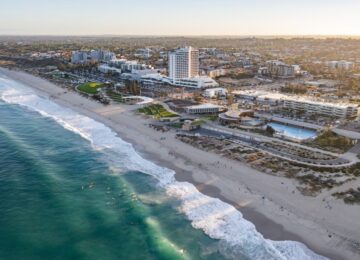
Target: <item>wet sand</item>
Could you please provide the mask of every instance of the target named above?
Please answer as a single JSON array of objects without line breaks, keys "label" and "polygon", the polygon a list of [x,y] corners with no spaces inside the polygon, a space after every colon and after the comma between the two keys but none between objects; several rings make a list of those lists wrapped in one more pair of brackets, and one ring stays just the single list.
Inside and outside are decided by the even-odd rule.
[{"label": "wet sand", "polygon": [[[359,250],[355,249],[350,241],[360,241],[360,224],[358,220],[360,210],[360,206],[349,206],[331,197],[331,192],[324,193],[315,198],[302,196],[296,189],[297,183],[290,179],[272,176],[257,171],[242,163],[229,160],[218,155],[200,150],[177,140],[173,132],[162,133],[148,127],[148,123],[152,120],[135,115],[133,106],[119,105],[104,106],[70,91],[61,88],[49,82],[25,73],[0,69],[5,74],[9,77],[33,88],[44,96],[48,96],[54,101],[105,124],[118,133],[120,137],[134,145],[137,151],[141,153],[144,157],[176,171],[176,180],[192,182],[204,194],[218,198],[235,206],[241,211],[244,217],[256,225],[257,229],[266,238],[274,240],[293,240],[302,242],[315,252],[333,259],[360,259]],[[325,201],[330,202],[333,207],[331,211],[325,207]]]}]

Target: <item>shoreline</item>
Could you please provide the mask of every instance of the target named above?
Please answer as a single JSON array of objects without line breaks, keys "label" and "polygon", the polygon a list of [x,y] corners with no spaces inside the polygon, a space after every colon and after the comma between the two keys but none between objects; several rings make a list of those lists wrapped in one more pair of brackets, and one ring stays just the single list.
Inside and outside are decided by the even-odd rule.
[{"label": "shoreline", "polygon": [[[182,182],[189,182],[193,184],[200,192],[206,195],[214,198],[218,198],[223,201],[233,206],[241,212],[245,219],[251,222],[255,225],[257,230],[267,239],[276,240],[290,240],[305,243],[301,237],[297,235],[287,231],[285,231],[283,226],[273,221],[269,218],[250,207],[240,205],[228,199],[221,194],[221,190],[215,186],[209,185],[196,181],[192,176],[191,172],[187,172],[183,171],[175,166],[169,162],[162,161],[158,160],[153,156],[146,154],[142,153],[141,155],[146,159],[151,161],[156,162],[167,168],[172,169],[176,172],[175,177],[177,181]],[[177,172],[182,171],[181,174]]]},{"label": "shoreline", "polygon": [[[292,240],[302,242],[315,252],[331,259],[355,259],[360,256],[349,251],[342,238],[347,231],[329,238],[327,228],[311,222],[308,216],[302,216],[301,212],[294,212],[287,206],[285,212],[278,212],[282,204],[281,197],[286,197],[282,193],[293,189],[294,185],[291,180],[263,174],[241,163],[235,162],[210,153],[202,151],[176,140],[173,133],[160,133],[144,125],[150,121],[145,120],[140,116],[134,116],[130,106],[122,105],[111,105],[106,107],[94,101],[84,98],[76,93],[59,87],[47,81],[22,72],[4,70],[0,68],[0,72],[4,73],[7,77],[30,87],[44,95],[60,105],[69,107],[79,113],[90,117],[108,126],[124,140],[132,144],[143,157],[175,171],[177,181],[186,181],[194,184],[200,192],[206,195],[217,198],[234,206],[239,209],[245,218],[254,224],[259,232],[266,238],[274,240]],[[272,188],[276,188],[273,192],[274,197],[268,196]],[[290,203],[297,205],[293,198],[289,198]],[[298,198],[298,200],[306,203],[307,198]],[[222,160],[220,165],[212,163]],[[266,201],[262,200],[262,195],[266,195]],[[166,137],[166,140],[160,140],[160,137]],[[286,189],[283,186],[282,182],[286,183]],[[128,122],[124,128],[123,122]]]}]

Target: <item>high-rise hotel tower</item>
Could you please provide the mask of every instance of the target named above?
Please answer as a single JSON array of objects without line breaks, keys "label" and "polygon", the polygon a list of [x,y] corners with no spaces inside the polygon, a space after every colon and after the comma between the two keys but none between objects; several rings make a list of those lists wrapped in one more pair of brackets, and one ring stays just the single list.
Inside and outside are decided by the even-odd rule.
[{"label": "high-rise hotel tower", "polygon": [[169,53],[169,78],[174,81],[177,79],[182,79],[195,77],[199,75],[199,50],[192,47],[186,47],[182,48],[176,50]]}]

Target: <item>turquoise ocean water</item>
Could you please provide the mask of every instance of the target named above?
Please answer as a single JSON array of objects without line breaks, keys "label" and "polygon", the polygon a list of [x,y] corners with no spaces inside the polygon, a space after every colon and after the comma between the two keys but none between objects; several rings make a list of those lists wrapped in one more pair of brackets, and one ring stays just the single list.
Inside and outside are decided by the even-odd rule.
[{"label": "turquoise ocean water", "polygon": [[0,75],[0,259],[324,259],[309,250],[305,245],[292,241],[272,241],[264,238],[249,221],[243,219],[241,213],[231,206],[219,200],[208,197],[198,192],[192,184],[176,182],[171,170],[156,165],[142,158],[129,143],[125,142],[104,125],[53,103],[46,98],[38,96],[25,86]]},{"label": "turquoise ocean water", "polygon": [[189,221],[175,210],[176,201],[166,198],[161,190],[157,189],[154,179],[138,172],[112,172],[102,154],[93,150],[88,142],[76,134],[66,130],[52,120],[18,106],[0,103],[0,244],[0,259],[63,259],[67,258],[88,259],[170,259],[186,257],[192,258],[217,259],[221,257],[217,252],[217,242],[204,235],[202,231],[192,228]]}]

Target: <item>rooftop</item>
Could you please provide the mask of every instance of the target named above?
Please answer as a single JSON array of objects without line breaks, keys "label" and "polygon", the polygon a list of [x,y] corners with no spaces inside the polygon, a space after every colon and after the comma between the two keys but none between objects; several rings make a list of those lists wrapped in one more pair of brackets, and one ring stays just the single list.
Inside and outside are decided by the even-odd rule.
[{"label": "rooftop", "polygon": [[186,108],[193,109],[198,109],[213,108],[222,108],[222,106],[217,105],[210,103],[205,103],[203,104],[190,106]]},{"label": "rooftop", "polygon": [[307,96],[287,95],[277,92],[255,91],[257,90],[247,90],[243,91],[234,91],[233,94],[253,96],[262,99],[273,99],[285,101],[294,101],[312,104],[316,105],[320,105],[339,108],[356,107],[357,109],[358,105],[357,104],[342,102],[333,103],[320,100]]}]

